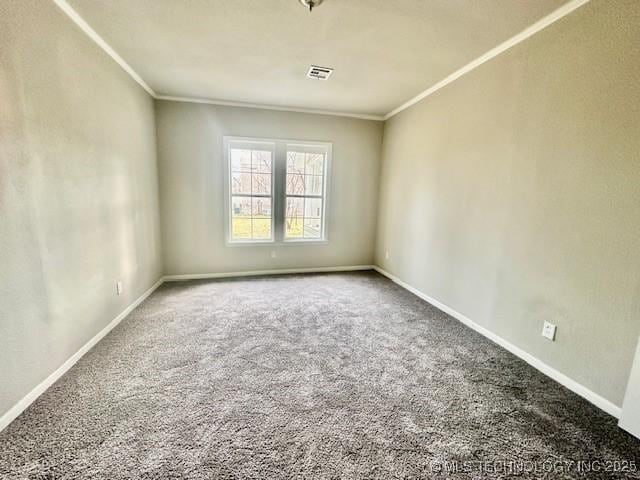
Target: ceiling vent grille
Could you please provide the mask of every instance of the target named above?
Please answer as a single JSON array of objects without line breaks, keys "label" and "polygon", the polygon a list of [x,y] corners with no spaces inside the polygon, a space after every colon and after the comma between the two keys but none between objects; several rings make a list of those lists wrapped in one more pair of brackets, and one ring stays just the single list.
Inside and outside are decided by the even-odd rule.
[{"label": "ceiling vent grille", "polygon": [[311,65],[307,73],[307,77],[310,78],[320,80],[326,80],[330,77],[333,72],[333,68],[322,67]]}]

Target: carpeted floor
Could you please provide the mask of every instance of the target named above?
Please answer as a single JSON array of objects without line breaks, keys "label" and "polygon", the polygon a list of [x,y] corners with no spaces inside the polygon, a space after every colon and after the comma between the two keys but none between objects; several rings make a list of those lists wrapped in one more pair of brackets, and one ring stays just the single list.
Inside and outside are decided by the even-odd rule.
[{"label": "carpeted floor", "polygon": [[304,275],[165,284],[79,362],[0,435],[0,478],[137,479],[252,479],[541,478],[575,478],[591,467],[589,478],[640,478],[630,462],[640,469],[640,442],[616,427],[615,420],[491,342],[374,272]]}]

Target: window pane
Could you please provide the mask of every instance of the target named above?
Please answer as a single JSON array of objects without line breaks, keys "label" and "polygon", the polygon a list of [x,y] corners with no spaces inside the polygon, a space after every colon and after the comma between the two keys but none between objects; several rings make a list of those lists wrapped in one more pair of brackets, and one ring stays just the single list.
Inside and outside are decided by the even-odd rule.
[{"label": "window pane", "polygon": [[271,238],[271,198],[257,197],[232,197],[232,239],[236,240],[249,239],[267,239]]},{"label": "window pane", "polygon": [[304,202],[304,198],[287,198],[286,202],[285,219],[285,236],[288,238],[301,238],[303,235],[303,224]]},{"label": "window pane", "polygon": [[237,194],[251,194],[251,173],[232,172],[232,193]]},{"label": "window pane", "polygon": [[[230,148],[231,214],[231,232],[230,236],[232,240],[263,240],[272,238],[272,182],[273,154],[271,150],[265,150],[265,145],[256,142],[255,149],[248,144],[248,148],[238,145],[240,148]],[[243,142],[249,144],[252,142]]]},{"label": "window pane", "polygon": [[252,209],[251,202],[251,197],[232,197],[232,217],[251,217],[251,210]]},{"label": "window pane", "polygon": [[271,198],[255,197],[252,200],[252,218],[271,218]]},{"label": "window pane", "polygon": [[304,217],[304,198],[290,198],[288,197],[286,201],[286,206],[285,217]]},{"label": "window pane", "polygon": [[287,174],[287,179],[286,193],[290,195],[304,195],[304,176],[301,174]]},{"label": "window pane", "polygon": [[271,194],[271,174],[252,174],[252,182],[251,193],[256,194]]},{"label": "window pane", "polygon": [[314,218],[310,219],[305,217],[304,222],[304,238],[321,238],[321,220],[318,218]]},{"label": "window pane", "polygon": [[243,217],[233,217],[232,220],[232,239],[251,239],[251,218]]},{"label": "window pane", "polygon": [[305,174],[318,175],[323,175],[324,159],[324,154],[319,154],[307,153],[306,156]]},{"label": "window pane", "polygon": [[305,195],[323,195],[323,177],[316,175],[305,175]]},{"label": "window pane", "polygon": [[252,221],[252,231],[254,239],[267,239],[271,238],[271,218],[254,218]]},{"label": "window pane", "polygon": [[303,217],[285,217],[285,236],[288,238],[302,238],[303,234]]},{"label": "window pane", "polygon": [[237,149],[231,149],[231,171],[242,172],[248,173],[251,172],[251,150]]},{"label": "window pane", "polygon": [[305,164],[305,153],[301,152],[288,151],[287,154],[287,173],[295,173],[304,174]]},{"label": "window pane", "polygon": [[322,214],[322,199],[314,198],[305,198],[304,209],[304,218],[313,218],[317,219],[321,218]]},{"label": "window pane", "polygon": [[253,171],[257,173],[272,173],[272,165],[271,152],[269,151],[255,150],[257,151],[253,151],[252,162]]}]

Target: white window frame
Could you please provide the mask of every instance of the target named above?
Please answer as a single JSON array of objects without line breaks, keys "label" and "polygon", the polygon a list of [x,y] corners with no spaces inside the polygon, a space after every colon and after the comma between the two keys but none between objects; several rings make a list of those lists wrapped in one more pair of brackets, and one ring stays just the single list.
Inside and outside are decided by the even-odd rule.
[{"label": "white window frame", "polygon": [[[274,208],[275,198],[275,181],[276,143],[268,140],[237,137],[224,137],[225,155],[225,210],[225,227],[226,243],[236,245],[249,244],[253,245],[258,244],[270,244],[274,242],[275,222]],[[268,239],[232,239],[232,217],[231,210],[233,193],[232,192],[231,147],[253,150],[258,146],[263,149],[271,152],[271,237]],[[240,194],[236,194],[236,196],[253,198],[255,195]],[[269,198],[265,195],[257,195],[265,198]]]},{"label": "white window frame", "polygon": [[[328,243],[328,224],[329,186],[331,173],[332,143],[319,141],[297,140],[228,136],[223,136],[224,192],[224,228],[225,242],[227,246],[254,246],[293,245],[315,245]],[[251,149],[251,144],[262,144],[273,145],[272,158],[272,182],[271,193],[272,205],[271,228],[271,239],[232,239],[232,230],[231,199],[232,195],[231,182],[231,147],[238,145]],[[325,163],[323,175],[322,204],[322,215],[321,234],[320,238],[285,238],[286,178],[286,171],[287,151],[289,146],[294,147],[325,150]]]}]

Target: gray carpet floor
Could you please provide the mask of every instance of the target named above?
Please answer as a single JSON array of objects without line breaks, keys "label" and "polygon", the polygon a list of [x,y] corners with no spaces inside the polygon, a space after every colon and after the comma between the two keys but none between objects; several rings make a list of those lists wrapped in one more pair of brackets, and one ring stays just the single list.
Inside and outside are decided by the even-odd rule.
[{"label": "gray carpet floor", "polygon": [[87,354],[0,435],[0,477],[8,479],[38,478],[101,479],[282,479],[541,478],[640,478],[627,461],[640,466],[640,442],[618,428],[614,419],[462,324],[373,272],[360,272],[236,279],[165,284]]}]

